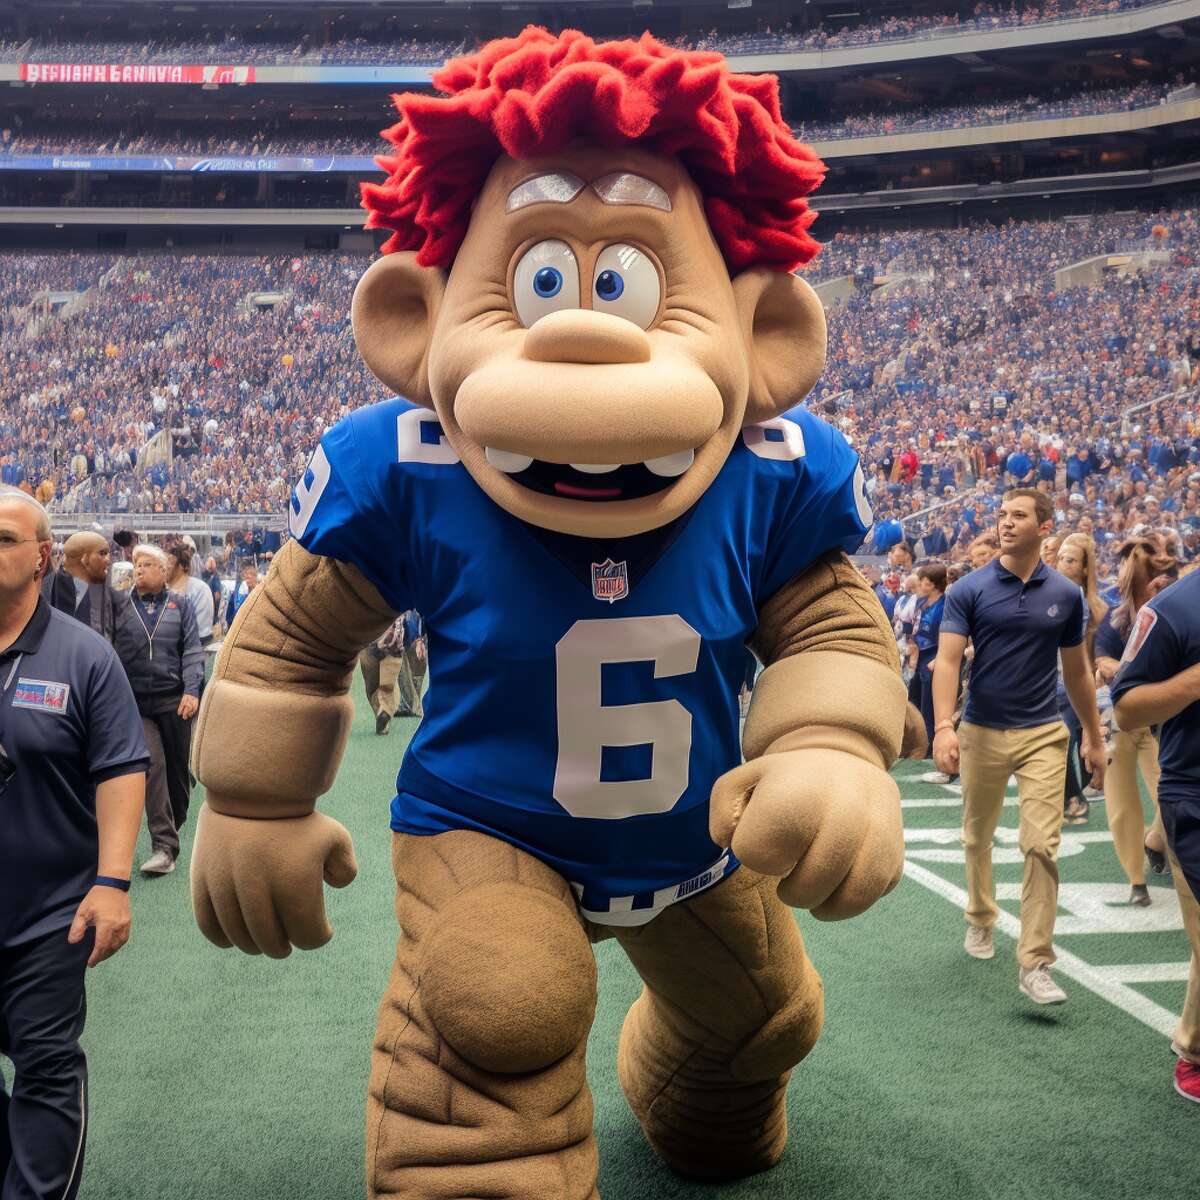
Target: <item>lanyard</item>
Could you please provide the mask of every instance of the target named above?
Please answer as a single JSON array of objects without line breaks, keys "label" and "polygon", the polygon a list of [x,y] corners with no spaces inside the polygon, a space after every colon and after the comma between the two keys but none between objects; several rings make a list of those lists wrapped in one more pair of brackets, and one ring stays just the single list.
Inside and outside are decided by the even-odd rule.
[{"label": "lanyard", "polygon": [[163,607],[154,626],[153,632],[148,626],[142,616],[139,604],[140,597],[135,596],[131,598],[131,606],[146,634],[149,646],[149,659],[153,660],[153,639],[167,610],[166,597],[164,592],[162,601]]}]

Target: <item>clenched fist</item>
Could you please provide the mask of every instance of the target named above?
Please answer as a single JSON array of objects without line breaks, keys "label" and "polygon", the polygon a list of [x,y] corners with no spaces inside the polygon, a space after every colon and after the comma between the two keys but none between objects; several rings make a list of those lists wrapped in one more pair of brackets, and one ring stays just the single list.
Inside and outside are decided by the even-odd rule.
[{"label": "clenched fist", "polygon": [[247,953],[279,958],[288,957],[293,946],[313,950],[329,941],[333,933],[325,912],[323,883],[340,888],[352,882],[358,872],[349,832],[339,823],[316,811],[300,818],[252,819],[224,815],[205,805],[201,808],[191,864],[191,894],[196,921],[206,937],[221,948],[235,946]]},{"label": "clenched fist", "polygon": [[781,877],[777,893],[786,904],[811,910],[821,920],[843,919],[861,913],[897,885],[902,872],[904,847],[899,792],[895,781],[881,768],[847,752],[820,748],[807,748],[762,755],[723,775],[713,787],[710,809],[710,834],[721,847],[729,847],[745,866],[762,874]]}]

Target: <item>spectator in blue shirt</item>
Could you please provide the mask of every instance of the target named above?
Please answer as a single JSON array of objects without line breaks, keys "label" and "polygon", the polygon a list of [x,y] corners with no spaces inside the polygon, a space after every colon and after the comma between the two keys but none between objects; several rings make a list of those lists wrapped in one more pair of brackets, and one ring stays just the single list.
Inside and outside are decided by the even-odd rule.
[{"label": "spectator in blue shirt", "polygon": [[[1038,1004],[1061,1003],[1067,997],[1049,973],[1055,957],[1052,944],[1058,892],[1057,852],[1061,837],[1068,733],[1058,716],[1056,694],[1059,654],[1068,697],[1083,727],[1081,754],[1095,781],[1104,778],[1105,755],[1093,680],[1083,643],[1084,603],[1078,587],[1041,562],[1039,551],[1053,524],[1053,507],[1047,495],[1034,489],[1014,489],[1004,494],[998,522],[999,558],[957,582],[947,598],[933,674],[934,756],[938,769],[948,775],[961,771],[963,790],[963,833],[968,891],[966,952],[976,958],[993,957],[991,929],[998,915],[992,876],[992,843],[1010,776],[1019,779],[1020,843],[1025,860],[1018,953],[1020,991]],[[968,638],[974,647],[971,681],[961,725],[955,730],[954,712],[961,664]]]},{"label": "spectator in blue shirt", "polygon": [[1073,488],[1080,487],[1093,471],[1094,467],[1089,449],[1085,446],[1081,446],[1073,455],[1068,458],[1065,469],[1068,486]]},{"label": "spectator in blue shirt", "polygon": [[1175,1089],[1185,1099],[1200,1102],[1200,571],[1194,571],[1150,601],[1138,615],[1118,673],[1112,685],[1115,718],[1120,729],[1160,726],[1160,803],[1176,889],[1192,951],[1187,996],[1172,1046],[1180,1057],[1175,1068]]},{"label": "spectator in blue shirt", "polygon": [[233,621],[242,605],[257,586],[259,581],[257,567],[253,562],[246,564],[241,570],[242,580],[231,589],[226,609],[225,620],[226,628],[232,625]]}]

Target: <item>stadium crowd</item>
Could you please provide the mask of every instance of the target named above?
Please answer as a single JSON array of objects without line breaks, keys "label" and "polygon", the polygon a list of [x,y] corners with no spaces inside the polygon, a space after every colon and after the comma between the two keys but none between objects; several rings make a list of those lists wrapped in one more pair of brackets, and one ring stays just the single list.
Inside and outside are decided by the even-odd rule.
[{"label": "stadium crowd", "polygon": [[[1052,493],[1061,520],[1089,524],[1107,565],[1116,542],[1138,524],[1177,530],[1181,558],[1195,557],[1200,536],[1200,425],[1195,388],[1200,357],[1200,226],[1195,208],[1062,221],[1012,223],[897,233],[851,232],[830,239],[810,276],[816,280],[851,276],[861,284],[830,316],[830,363],[809,403],[841,425],[866,463],[879,549],[903,537],[960,557],[1011,482],[1035,482]],[[323,429],[346,411],[383,395],[355,352],[347,318],[351,292],[364,264],[358,256],[141,258],[10,255],[0,265],[0,481],[21,486],[59,507],[86,512],[278,512]],[[1160,269],[1057,292],[1056,268],[1129,245],[1158,249]],[[91,284],[95,302],[63,320],[38,299],[48,283],[67,292]],[[927,263],[939,263],[937,279],[920,273]]]},{"label": "stadium crowd", "polygon": [[1180,86],[1182,80],[1168,84],[1143,83],[1121,88],[1074,89],[1055,95],[1017,97],[951,105],[899,105],[874,111],[857,109],[838,120],[821,122],[806,122],[796,127],[797,134],[806,141],[817,142],[930,130],[939,131],[966,127],[1041,120],[1079,118],[1161,105],[1169,93]]},{"label": "stadium crowd", "polygon": [[[388,149],[382,139],[364,136],[362,123],[355,123],[351,134],[345,122],[304,122],[302,133],[281,118],[266,124],[222,121],[216,129],[207,124],[194,133],[175,120],[166,125],[125,117],[118,121],[106,119],[102,111],[93,116],[74,113],[70,119],[23,122],[15,120],[0,130],[0,155],[64,155],[85,154],[123,156],[156,155],[250,156],[321,156],[332,154],[368,156]],[[378,121],[381,129],[387,121],[383,114]]]},{"label": "stadium crowd", "polygon": [[[1059,519],[1095,536],[1105,567],[1125,534],[1142,523],[1175,530],[1180,557],[1195,558],[1200,540],[1200,410],[1195,386],[1200,359],[1200,227],[1195,209],[1166,212],[1098,217],[1072,222],[1022,222],[914,232],[838,234],[824,249],[816,272],[826,280],[850,275],[864,285],[830,315],[830,362],[809,403],[840,423],[868,465],[868,489],[876,515],[875,542],[880,551],[905,535],[932,552],[964,557],[968,543],[988,526],[1003,489],[1019,482],[1051,492]],[[1165,260],[1161,269],[1059,292],[1055,288],[1055,269],[1121,247],[1154,247]],[[881,276],[894,282],[875,290]]]},{"label": "stadium crowd", "polygon": [[[43,154],[252,156],[322,156],[332,154],[371,156],[387,148],[380,138],[363,134],[370,121],[304,121],[302,135],[294,122],[272,110],[272,117],[259,121],[221,121],[218,127],[199,123],[193,131],[176,121],[164,124],[153,112],[114,120],[102,108],[93,113],[77,111],[58,119],[23,119],[14,116],[0,131],[0,156]],[[1063,90],[1047,97],[1023,96],[957,105],[906,105],[872,111],[858,110],[840,119],[805,123],[796,127],[798,136],[814,142],[927,130],[943,130],[979,125],[1097,115],[1158,105],[1185,81],[1177,79],[1169,83],[1143,83],[1121,88]],[[377,121],[381,128],[387,121],[381,114]]]},{"label": "stadium crowd", "polygon": [[[22,56],[23,62],[45,62],[147,64],[210,63],[225,65],[297,65],[377,63],[439,64],[467,49],[461,39],[390,39],[381,44],[369,38],[346,38],[321,45],[301,36],[294,42],[263,41],[231,34],[208,41],[194,40],[133,42],[113,41],[36,40]],[[2,48],[10,55],[19,48],[11,43]]]},{"label": "stadium crowd", "polygon": [[[333,38],[323,44],[298,30],[293,40],[246,37],[230,32],[204,40],[178,38],[142,42],[93,40],[81,41],[68,37],[36,36],[29,45],[11,40],[0,42],[0,56],[9,61],[91,63],[213,63],[225,65],[372,64],[390,63],[432,65],[474,48],[462,40],[398,38],[391,35]],[[1022,27],[1073,18],[1101,16],[1163,2],[1159,0],[1048,0],[1032,4],[982,2],[963,6],[963,12],[890,15],[878,23],[836,24],[842,18],[832,17],[830,25],[805,30],[766,26],[742,34],[716,30],[666,41],[691,48],[716,50],[728,55],[838,48],[966,32]]]}]

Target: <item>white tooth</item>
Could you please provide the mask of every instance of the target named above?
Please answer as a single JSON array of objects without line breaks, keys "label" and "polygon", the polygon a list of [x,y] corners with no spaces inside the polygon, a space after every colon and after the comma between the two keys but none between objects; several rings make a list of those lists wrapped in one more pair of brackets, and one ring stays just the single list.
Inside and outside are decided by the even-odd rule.
[{"label": "white tooth", "polygon": [[649,460],[644,464],[648,470],[661,477],[674,477],[683,474],[693,463],[695,456],[694,450],[690,449]]},{"label": "white tooth", "polygon": [[603,474],[611,472],[618,468],[621,464],[601,464],[571,463],[570,466],[578,471],[589,474]]},{"label": "white tooth", "polygon": [[510,474],[518,473],[529,467],[533,461],[532,456],[486,447],[485,452],[488,462],[499,471]]}]

